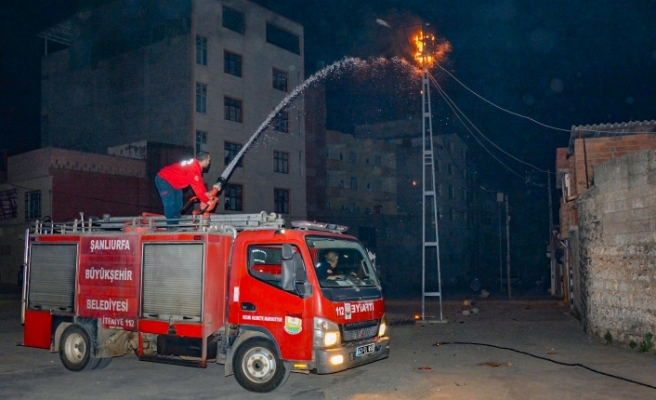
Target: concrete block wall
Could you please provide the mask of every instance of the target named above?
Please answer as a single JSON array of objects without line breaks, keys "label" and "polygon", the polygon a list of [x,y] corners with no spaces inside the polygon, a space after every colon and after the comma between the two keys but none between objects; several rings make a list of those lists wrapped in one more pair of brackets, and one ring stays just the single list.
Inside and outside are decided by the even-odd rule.
[{"label": "concrete block wall", "polygon": [[608,331],[615,341],[627,344],[632,340],[639,344],[649,332],[656,334],[656,217],[656,153],[652,151],[642,151],[595,165],[595,185],[577,200],[580,234],[582,294],[585,306],[582,320],[588,333],[602,339]]}]

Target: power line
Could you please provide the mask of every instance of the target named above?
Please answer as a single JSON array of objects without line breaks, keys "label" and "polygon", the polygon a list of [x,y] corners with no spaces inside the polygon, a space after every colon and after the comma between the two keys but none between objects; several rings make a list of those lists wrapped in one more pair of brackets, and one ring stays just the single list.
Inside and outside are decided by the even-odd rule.
[{"label": "power line", "polygon": [[[480,99],[496,108],[514,116],[528,120],[541,126],[550,129],[561,132],[571,133],[571,130],[567,129],[560,128],[546,124],[524,115],[511,111],[500,106],[485,98],[477,93],[471,89],[458,79],[446,69],[436,62],[435,64],[443,71],[456,81],[459,84],[468,91],[473,94]],[[580,131],[589,132],[600,132],[604,130],[596,129],[586,129],[578,127],[576,129]],[[647,132],[630,131],[622,132],[621,135],[634,134],[642,134]]]},{"label": "power line", "polygon": [[[524,176],[515,171],[494,155],[473,133],[465,123],[460,116],[458,112],[459,110],[461,112],[442,88],[433,77],[429,74],[433,82],[437,88],[440,94],[454,113],[456,117],[461,122],[463,126],[471,135],[486,152],[509,171],[516,175],[526,183],[530,183],[537,186],[541,186],[526,180]],[[472,122],[472,126],[476,127],[475,126]],[[463,112],[463,116],[466,117]]]},{"label": "power line", "polygon": [[[453,105],[480,135],[486,140],[490,143],[496,148],[503,153],[521,163],[541,172],[551,173],[555,175],[555,173],[545,170],[539,168],[516,157],[504,150],[496,144],[481,132],[476,126],[466,115],[463,111],[459,109],[457,105],[451,100],[450,100],[453,104]],[[429,73],[429,76],[434,84],[439,87],[439,85],[434,77]],[[442,88],[440,90],[445,93]]]}]

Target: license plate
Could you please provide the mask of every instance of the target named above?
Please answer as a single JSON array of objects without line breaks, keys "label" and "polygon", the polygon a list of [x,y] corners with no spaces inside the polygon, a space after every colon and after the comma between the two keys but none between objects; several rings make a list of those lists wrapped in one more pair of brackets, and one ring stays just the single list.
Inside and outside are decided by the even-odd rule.
[{"label": "license plate", "polygon": [[374,344],[369,344],[367,345],[361,346],[356,349],[356,357],[358,357],[364,355],[369,354],[374,352]]}]

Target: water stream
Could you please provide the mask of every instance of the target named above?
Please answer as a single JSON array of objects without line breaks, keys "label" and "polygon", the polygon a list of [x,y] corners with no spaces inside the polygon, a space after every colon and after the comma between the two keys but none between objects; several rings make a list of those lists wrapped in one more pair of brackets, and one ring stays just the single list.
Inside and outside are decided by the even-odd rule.
[{"label": "water stream", "polygon": [[328,66],[317,72],[304,81],[285,97],[266,118],[225,169],[217,181],[213,186],[220,193],[242,157],[253,145],[260,136],[267,128],[279,112],[311,85],[316,82],[322,80],[335,73],[352,72],[356,77],[360,72],[366,75],[357,78],[369,80],[386,79],[374,72],[368,69],[386,68],[392,65],[396,68],[398,73],[417,79],[419,75],[417,67],[409,63],[404,59],[396,57],[389,59],[382,57],[371,59],[367,61],[357,58],[351,57],[347,57]]},{"label": "water stream", "polygon": [[214,185],[220,192],[234,170],[238,162],[243,156],[253,145],[258,138],[266,129],[276,115],[294,99],[300,95],[304,90],[314,83],[325,78],[329,75],[347,66],[358,66],[367,63],[359,58],[345,58],[326,67],[312,75],[298,86],[283,99],[267,117],[225,169]]}]

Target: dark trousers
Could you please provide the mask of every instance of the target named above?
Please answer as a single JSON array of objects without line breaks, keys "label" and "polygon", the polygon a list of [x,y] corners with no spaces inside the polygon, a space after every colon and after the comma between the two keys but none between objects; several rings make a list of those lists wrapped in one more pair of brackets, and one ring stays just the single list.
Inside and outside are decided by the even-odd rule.
[{"label": "dark trousers", "polygon": [[[155,183],[161,198],[164,210],[164,213],[167,219],[176,219],[180,218],[180,214],[183,204],[183,195],[181,190],[173,188],[170,183],[169,183],[158,175],[155,177]],[[170,224],[176,224],[178,221],[166,221]]]}]

